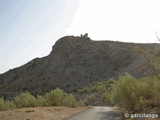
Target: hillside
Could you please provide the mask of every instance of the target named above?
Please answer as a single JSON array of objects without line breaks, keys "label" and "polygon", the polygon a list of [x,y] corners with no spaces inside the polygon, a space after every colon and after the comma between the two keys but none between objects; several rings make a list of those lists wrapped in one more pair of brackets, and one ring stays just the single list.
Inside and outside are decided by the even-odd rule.
[{"label": "hillside", "polygon": [[10,70],[5,73],[0,75],[0,96],[11,97],[22,92],[27,91],[31,92],[33,94],[42,94],[48,91],[57,87],[62,89],[67,92],[76,92],[80,88],[87,86],[94,81],[107,81],[109,78],[116,77],[120,74],[127,72],[137,77],[145,76],[152,73],[152,71],[146,68],[146,64],[143,57],[142,53],[137,50],[139,49],[144,51],[142,52],[146,52],[150,51],[158,55],[157,50],[160,46],[159,44],[142,44],[128,43],[108,41],[94,41],[89,38],[85,36],[78,37],[72,36],[66,36],[61,38],[57,41],[53,47],[51,52],[48,56],[41,58],[37,58],[20,67]]}]

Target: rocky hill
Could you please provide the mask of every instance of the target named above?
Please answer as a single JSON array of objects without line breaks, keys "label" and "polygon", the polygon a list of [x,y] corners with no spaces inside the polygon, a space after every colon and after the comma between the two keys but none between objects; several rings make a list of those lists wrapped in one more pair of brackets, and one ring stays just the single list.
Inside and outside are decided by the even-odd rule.
[{"label": "rocky hill", "polygon": [[33,94],[42,94],[48,91],[57,87],[62,89],[67,92],[76,92],[80,88],[87,86],[94,81],[105,81],[112,77],[116,77],[120,74],[123,74],[124,72],[128,72],[137,77],[148,75],[151,71],[147,69],[141,52],[139,52],[139,49],[145,52],[149,51],[154,53],[160,46],[159,44],[142,44],[128,43],[108,41],[93,41],[86,35],[81,37],[67,36],[61,38],[57,41],[53,47],[51,52],[48,56],[41,58],[37,58],[20,67],[10,70],[5,73],[0,75],[0,95],[10,97],[25,91],[29,91]]}]

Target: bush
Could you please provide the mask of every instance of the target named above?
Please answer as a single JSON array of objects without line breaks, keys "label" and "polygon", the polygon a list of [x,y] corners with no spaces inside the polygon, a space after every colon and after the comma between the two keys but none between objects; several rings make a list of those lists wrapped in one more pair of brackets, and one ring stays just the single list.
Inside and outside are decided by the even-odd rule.
[{"label": "bush", "polygon": [[85,87],[82,89],[78,90],[79,93],[86,94],[99,93],[101,94],[107,91],[107,90],[111,85],[112,83],[113,85],[113,81],[109,80],[111,81],[103,82],[93,82],[89,87]]},{"label": "bush", "polygon": [[114,85],[115,80],[111,79],[109,79],[109,80],[104,82],[105,87],[106,85],[107,90],[111,90],[110,89],[112,85],[113,83]]},{"label": "bush", "polygon": [[5,108],[5,103],[3,98],[0,98],[0,110],[4,110]]},{"label": "bush", "polygon": [[[57,89],[50,91],[52,92],[47,93],[43,96],[37,95],[37,97],[35,97],[28,92],[24,93],[23,92],[20,96],[16,96],[13,101],[4,101],[4,99],[2,98],[0,98],[0,110],[5,110],[9,109],[14,108],[32,107],[36,107],[53,106],[60,106],[75,107],[79,104],[78,103],[76,99],[73,95],[69,94],[66,93],[62,90],[58,88]],[[83,105],[83,103],[82,101],[80,105]]]},{"label": "bush", "polygon": [[118,81],[115,82],[112,87],[113,90],[111,96],[111,101],[112,103],[117,105],[123,108],[125,108],[129,110],[136,111],[142,111],[152,107],[160,107],[160,82],[158,78],[154,77],[146,77],[138,79],[136,79],[132,76],[128,74],[124,75],[126,76],[121,76]]},{"label": "bush", "polygon": [[5,110],[11,109],[16,107],[15,103],[12,101],[6,101],[5,104]]},{"label": "bush", "polygon": [[102,98],[103,102],[107,103],[107,105],[112,105],[112,104],[110,100],[111,96],[111,92],[106,92],[102,94]]},{"label": "bush", "polygon": [[14,102],[17,108],[30,107],[36,107],[37,103],[36,105],[36,98],[28,92],[24,93],[23,92],[20,96],[16,96],[14,99]]},{"label": "bush", "polygon": [[43,96],[37,95],[36,103],[36,107],[43,107],[47,105],[46,102],[46,100]]},{"label": "bush", "polygon": [[81,99],[78,101],[78,105],[84,107],[85,105],[85,101]]},{"label": "bush", "polygon": [[4,99],[2,98],[0,98],[0,111],[5,110],[12,109],[10,108],[15,108],[15,103],[14,105],[13,101],[4,101]]},{"label": "bush", "polygon": [[46,100],[47,105],[50,106],[59,106],[63,104],[65,96],[66,98],[67,96],[68,95],[61,90],[62,89],[56,88],[58,89],[53,90],[50,92],[45,94],[45,96],[44,96]]},{"label": "bush", "polygon": [[106,86],[104,85],[101,85],[97,86],[97,92],[99,93],[103,93],[107,91]]},{"label": "bush", "polygon": [[90,94],[91,90],[89,87],[85,87],[82,89],[78,90],[79,93],[88,94]]},{"label": "bush", "polygon": [[68,95],[66,96],[68,97],[65,97],[63,105],[69,107],[75,107],[79,104],[78,103],[74,96],[70,94]]},{"label": "bush", "polygon": [[69,96],[67,93],[63,92],[64,91],[58,88],[54,90],[53,90],[50,92],[45,94],[45,97],[44,95],[47,105],[50,106],[64,106],[75,107],[77,105],[77,101],[74,96],[70,94]]},{"label": "bush", "polygon": [[86,97],[84,102],[86,106],[87,105],[94,103],[95,99],[95,95],[93,94],[90,95]]}]

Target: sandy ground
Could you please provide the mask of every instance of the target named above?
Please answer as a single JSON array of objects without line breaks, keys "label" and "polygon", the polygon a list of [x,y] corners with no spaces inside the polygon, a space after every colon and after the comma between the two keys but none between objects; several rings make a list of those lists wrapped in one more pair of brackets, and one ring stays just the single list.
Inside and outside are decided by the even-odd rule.
[{"label": "sandy ground", "polygon": [[11,111],[0,111],[0,120],[63,120],[63,119],[78,113],[83,111],[89,108],[85,107],[79,107],[75,108],[65,107],[38,107],[36,108],[29,108],[15,109]]}]

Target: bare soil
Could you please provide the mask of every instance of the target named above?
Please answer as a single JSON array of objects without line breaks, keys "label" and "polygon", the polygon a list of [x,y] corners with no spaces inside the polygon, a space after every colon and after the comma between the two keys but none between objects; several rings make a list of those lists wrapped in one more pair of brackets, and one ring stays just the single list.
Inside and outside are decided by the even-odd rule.
[{"label": "bare soil", "polygon": [[0,111],[0,120],[62,120],[68,117],[83,111],[89,108],[87,107],[79,107],[75,108],[65,107],[37,107],[35,108],[28,108],[16,109],[8,111]]}]

